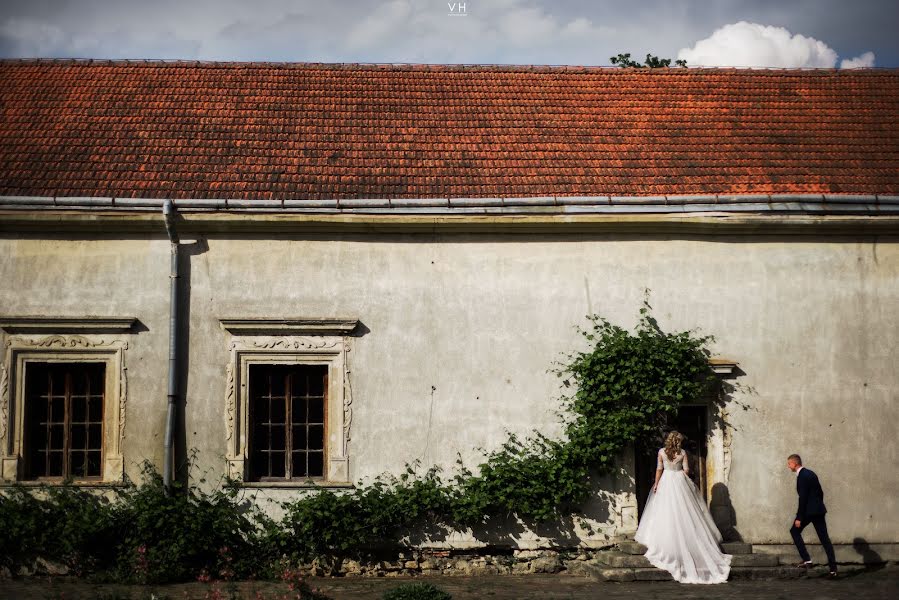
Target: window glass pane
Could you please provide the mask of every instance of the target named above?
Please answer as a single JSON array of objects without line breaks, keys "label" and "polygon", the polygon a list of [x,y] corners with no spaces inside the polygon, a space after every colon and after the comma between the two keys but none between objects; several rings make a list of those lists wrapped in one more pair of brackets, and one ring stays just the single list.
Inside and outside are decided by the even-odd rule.
[{"label": "window glass pane", "polygon": [[270,381],[270,394],[274,397],[284,397],[285,393],[285,377],[283,372],[279,369],[274,369],[269,373]]},{"label": "window glass pane", "polygon": [[291,394],[294,396],[306,396],[308,393],[308,385],[307,378],[301,369],[294,369],[294,371],[291,375]]},{"label": "window glass pane", "polygon": [[251,455],[250,466],[250,473],[251,479],[257,479],[261,477],[268,476],[268,455],[261,452],[255,452]]},{"label": "window glass pane", "polygon": [[323,476],[323,452],[309,452],[308,457],[308,476],[313,477],[319,477]]},{"label": "window glass pane", "polygon": [[272,423],[286,423],[286,401],[282,398],[273,398],[270,403],[270,415]]},{"label": "window glass pane", "polygon": [[295,450],[305,450],[307,447],[307,440],[306,425],[293,426],[292,448]]},{"label": "window glass pane", "polygon": [[297,478],[307,477],[308,476],[306,460],[307,462],[307,452],[292,452],[292,477]]},{"label": "window glass pane", "polygon": [[309,436],[308,443],[308,448],[319,450],[323,449],[324,434],[322,425],[310,425],[308,435]]},{"label": "window glass pane", "polygon": [[73,396],[76,395],[82,396],[87,394],[89,389],[89,382],[90,376],[86,369],[69,368],[71,379],[71,385],[70,392]]},{"label": "window glass pane", "polygon": [[323,367],[313,368],[309,374],[309,390],[308,394],[311,396],[324,396],[324,383],[327,367],[321,366]]},{"label": "window glass pane", "polygon": [[98,423],[99,424],[93,424],[88,426],[88,438],[86,446],[88,449],[99,450],[102,448],[102,425]]},{"label": "window glass pane", "polygon": [[46,449],[61,450],[64,448],[64,434],[65,430],[64,425],[60,424],[51,426],[48,428],[49,432],[49,444],[45,440]]},{"label": "window glass pane", "polygon": [[286,450],[286,427],[282,425],[283,426],[271,426],[270,448],[274,450]]},{"label": "window glass pane", "polygon": [[88,452],[87,476],[92,477],[99,477],[102,475],[101,466],[101,452],[97,451]]},{"label": "window glass pane", "polygon": [[250,365],[249,370],[249,393],[251,398],[257,398],[262,396],[268,394],[268,376],[264,366],[254,365]]},{"label": "window glass pane", "polygon": [[285,452],[271,452],[271,462],[270,460],[271,470],[269,476],[274,477],[285,477],[286,470],[285,467]]},{"label": "window glass pane", "polygon": [[45,407],[49,404],[50,408],[50,419],[55,422],[61,423],[64,422],[65,416],[65,401],[64,397],[57,397],[45,402],[35,403],[41,406],[39,419],[42,421],[46,421],[47,411]]},{"label": "window glass pane", "polygon": [[84,477],[86,474],[86,454],[81,451],[71,451],[69,460],[71,476],[74,477]]},{"label": "window glass pane", "polygon": [[87,419],[87,400],[85,396],[73,396],[71,399],[71,423],[84,423]]},{"label": "window glass pane", "polygon": [[323,406],[324,400],[320,398],[309,399],[309,410],[308,423],[323,423],[324,419],[324,413]]},{"label": "window glass pane", "polygon": [[269,425],[257,424],[252,428],[252,447],[255,449],[270,449],[269,432]]},{"label": "window glass pane", "polygon": [[97,423],[102,422],[103,414],[103,404],[102,397],[91,396],[88,405],[88,415],[89,421]]},{"label": "window glass pane", "polygon": [[46,473],[42,474],[45,476],[52,477],[58,477],[63,476],[63,451],[55,451],[49,453],[49,465]]},{"label": "window glass pane", "polygon": [[291,419],[294,424],[305,423],[307,419],[307,400],[303,397],[294,397],[291,402],[292,408]]},{"label": "window glass pane", "polygon": [[83,425],[71,425],[71,431],[70,448],[75,449],[85,449],[87,440],[87,427]]}]

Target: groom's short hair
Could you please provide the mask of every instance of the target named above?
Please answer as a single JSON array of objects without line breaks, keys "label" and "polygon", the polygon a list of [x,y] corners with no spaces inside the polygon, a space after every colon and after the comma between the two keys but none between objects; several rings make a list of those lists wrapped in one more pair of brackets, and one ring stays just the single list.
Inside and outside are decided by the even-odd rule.
[{"label": "groom's short hair", "polygon": [[802,460],[799,454],[792,454],[788,457],[788,461],[789,460],[796,462],[796,464],[801,465],[802,465]]}]

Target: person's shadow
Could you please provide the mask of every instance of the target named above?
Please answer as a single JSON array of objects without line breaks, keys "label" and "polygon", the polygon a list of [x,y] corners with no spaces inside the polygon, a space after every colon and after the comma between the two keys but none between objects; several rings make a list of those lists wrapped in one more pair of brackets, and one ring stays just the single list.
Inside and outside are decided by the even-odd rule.
[{"label": "person's shadow", "polygon": [[853,577],[867,573],[878,571],[885,568],[886,562],[878,553],[871,549],[870,544],[863,538],[857,537],[853,539],[852,548],[860,555],[863,568],[847,572],[844,576],[841,572],[841,577]]},{"label": "person's shadow", "polygon": [[853,549],[861,555],[861,561],[864,566],[864,570],[868,572],[883,569],[886,565],[886,561],[876,552],[871,548],[869,543],[863,538],[855,537],[852,544]]}]

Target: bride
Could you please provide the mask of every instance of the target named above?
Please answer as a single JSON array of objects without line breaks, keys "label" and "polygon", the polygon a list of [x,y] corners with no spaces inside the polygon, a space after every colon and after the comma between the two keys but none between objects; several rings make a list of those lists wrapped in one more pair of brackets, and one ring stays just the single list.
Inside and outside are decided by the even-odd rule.
[{"label": "bride", "polygon": [[655,483],[651,491],[634,539],[647,547],[646,557],[654,567],[669,571],[674,579],[682,583],[708,584],[725,582],[729,576],[731,556],[722,553],[719,547],[722,538],[713,521],[703,499],[689,477],[689,465],[686,452],[680,448],[685,436],[674,430],[666,438],[665,447],[659,450]]}]

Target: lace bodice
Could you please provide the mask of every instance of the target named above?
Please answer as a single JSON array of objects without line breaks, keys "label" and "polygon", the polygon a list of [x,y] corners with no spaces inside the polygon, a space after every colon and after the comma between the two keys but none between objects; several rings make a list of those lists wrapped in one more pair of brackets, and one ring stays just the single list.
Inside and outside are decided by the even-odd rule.
[{"label": "lace bodice", "polygon": [[689,461],[687,457],[687,453],[683,450],[678,453],[673,460],[669,460],[668,457],[663,448],[659,450],[657,458],[657,470],[676,471],[683,471],[687,474],[689,474]]}]

